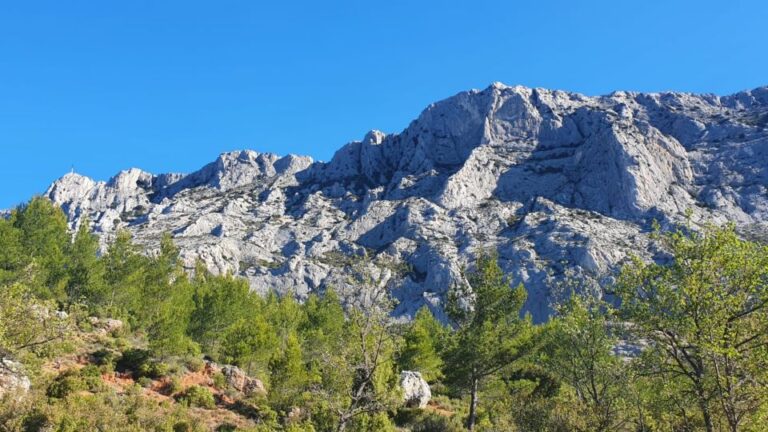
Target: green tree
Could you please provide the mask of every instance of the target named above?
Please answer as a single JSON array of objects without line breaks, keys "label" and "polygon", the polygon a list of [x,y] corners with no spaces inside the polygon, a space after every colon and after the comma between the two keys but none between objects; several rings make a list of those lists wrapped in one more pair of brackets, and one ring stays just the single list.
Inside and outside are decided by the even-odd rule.
[{"label": "green tree", "polygon": [[241,278],[235,278],[231,275],[215,276],[206,271],[202,266],[198,265],[194,282],[194,310],[190,318],[189,333],[193,339],[200,343],[205,351],[214,355],[218,353],[221,338],[227,328],[242,319],[254,313],[257,309],[255,302],[256,298],[250,294],[250,289],[246,280]]},{"label": "green tree", "polygon": [[86,298],[90,304],[100,304],[103,300],[105,285],[104,278],[105,274],[103,262],[98,256],[99,248],[99,238],[90,232],[90,224],[88,218],[83,218],[73,241],[67,248],[67,280],[65,290],[70,301],[76,302]]},{"label": "green tree", "polygon": [[[70,329],[68,320],[51,311],[54,306],[50,301],[46,302],[38,300],[26,284],[22,281],[0,286],[0,360],[7,358],[21,358],[28,354],[35,355],[43,351],[53,343],[65,339]],[[1,362],[0,367],[4,367]]]},{"label": "green tree", "polygon": [[275,333],[262,314],[255,313],[249,318],[241,318],[224,330],[219,353],[221,359],[225,362],[242,367],[250,375],[256,373],[265,374],[268,370],[269,363],[279,346]]},{"label": "green tree", "polygon": [[533,342],[533,327],[529,318],[521,319],[520,314],[527,295],[524,287],[520,285],[513,289],[498,264],[496,254],[480,253],[476,263],[476,270],[467,275],[467,284],[454,287],[449,293],[447,312],[452,320],[455,330],[452,340],[445,357],[445,368],[447,381],[460,391],[468,391],[470,395],[469,413],[467,421],[468,430],[473,430],[477,422],[478,398],[481,387],[487,379],[498,376],[503,370],[508,368],[528,353]]},{"label": "green tree", "polygon": [[193,352],[197,349],[187,336],[187,330],[194,307],[193,288],[182,267],[179,258],[179,251],[173,242],[171,236],[166,234],[161,240],[159,253],[150,260],[140,292],[142,301],[137,310],[138,320],[145,328],[152,347],[160,356]]},{"label": "green tree", "polygon": [[[381,286],[363,274],[355,282],[366,285],[365,292],[370,294],[355,307],[348,309],[346,321],[336,295],[330,289],[322,299],[311,298],[307,305],[306,323],[299,326],[305,338],[305,353],[313,382],[319,383],[310,387],[310,395],[314,396],[310,405],[316,423],[324,430],[345,431],[349,426],[359,430],[357,422],[369,423],[370,419],[380,426],[382,415],[395,407],[400,398],[395,353],[397,342],[392,319],[388,316],[391,309],[391,300]],[[318,335],[318,344],[307,336]]]},{"label": "green tree", "polygon": [[399,355],[398,361],[402,370],[411,370],[420,372],[425,380],[429,382],[437,381],[443,377],[442,369],[443,363],[441,353],[447,333],[445,328],[433,315],[426,305],[419,310],[406,330],[403,340],[403,347]]},{"label": "green tree", "polygon": [[286,413],[293,407],[301,406],[307,401],[305,396],[309,386],[313,381],[305,365],[301,345],[297,334],[292,333],[287,336],[285,344],[281,354],[273,359],[270,365],[270,385],[269,398],[275,409]]},{"label": "green tree", "polygon": [[[103,259],[105,271],[105,290],[102,300],[103,304],[110,312],[127,315],[134,320],[143,303],[142,292],[148,265],[148,258],[140,253],[139,249],[132,241],[131,235],[128,231],[122,230],[117,233],[115,238],[108,246],[107,252]],[[139,327],[138,323],[132,323]]]},{"label": "green tree", "polygon": [[637,258],[623,269],[616,287],[622,301],[621,311],[624,318],[632,322],[637,337],[650,342],[645,354],[646,372],[678,385],[680,392],[694,400],[706,431],[719,430],[718,417],[722,416],[728,430],[736,431],[746,424],[755,427],[753,416],[765,407],[768,362],[768,247],[738,238],[733,226],[709,229],[702,233],[677,231],[660,235],[660,239],[674,257],[670,264],[645,263]]},{"label": "green tree", "polygon": [[27,255],[24,250],[21,240],[21,231],[15,227],[11,221],[0,217],[0,284],[15,280],[19,275],[20,270],[28,264],[29,260]]},{"label": "green tree", "polygon": [[61,301],[66,301],[66,254],[71,238],[64,213],[50,201],[41,197],[35,197],[28,203],[15,210],[10,219],[15,227],[20,230],[22,245],[27,254],[39,264],[39,275],[42,283],[34,285],[41,290],[37,294],[45,298],[51,298]]},{"label": "green tree", "polygon": [[628,388],[631,384],[627,378],[630,373],[628,365],[612,352],[619,340],[617,336],[611,333],[609,326],[613,317],[613,310],[609,304],[593,298],[584,298],[574,295],[567,303],[558,309],[558,315],[549,326],[547,342],[542,351],[542,363],[551,374],[574,390],[576,397],[576,410],[580,415],[582,427],[573,424],[574,430],[595,431],[619,430],[627,421]]}]

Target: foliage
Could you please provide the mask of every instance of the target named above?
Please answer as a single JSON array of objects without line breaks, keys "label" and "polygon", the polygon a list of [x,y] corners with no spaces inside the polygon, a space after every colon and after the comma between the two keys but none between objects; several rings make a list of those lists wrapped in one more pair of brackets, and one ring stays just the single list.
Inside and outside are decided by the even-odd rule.
[{"label": "foliage", "polygon": [[632,322],[636,336],[649,342],[649,348],[644,352],[644,372],[662,377],[676,390],[673,398],[678,406],[694,405],[706,430],[710,431],[725,427],[733,431],[743,426],[765,404],[768,363],[768,247],[740,239],[733,227],[709,228],[705,233],[680,231],[659,235],[674,257],[670,265],[648,264],[637,259],[623,269],[617,288],[623,300],[621,310],[624,318]]},{"label": "foliage", "polygon": [[[26,397],[0,399],[0,431],[44,430],[177,431],[219,430],[286,431],[454,431],[466,427],[490,431],[761,431],[768,420],[768,247],[741,239],[732,226],[655,234],[669,257],[653,264],[635,258],[625,266],[612,289],[621,303],[608,303],[596,297],[574,297],[556,309],[551,321],[537,326],[520,313],[527,294],[521,285],[513,288],[493,253],[480,253],[464,284],[451,287],[445,307],[450,322],[442,323],[425,306],[408,323],[397,323],[390,315],[393,305],[384,284],[367,276],[366,258],[348,263],[357,273],[352,282],[370,296],[340,298],[329,286],[322,295],[313,292],[301,303],[291,294],[260,296],[250,291],[246,281],[229,275],[212,275],[200,264],[190,277],[170,236],[147,248],[134,244],[128,232],[120,232],[102,251],[85,218],[75,232],[69,232],[64,214],[44,198],[35,198],[0,221],[0,360],[19,361],[34,385]],[[401,370],[418,370],[429,382],[434,396],[427,409],[403,409],[398,379]],[[206,366],[206,360],[236,365],[265,384],[267,392],[247,396],[228,387],[225,377]],[[122,319],[125,323],[120,335],[100,333],[89,316]],[[88,364],[61,369],[62,357]],[[165,396],[161,402],[145,395],[160,388]],[[118,392],[110,379],[127,384]],[[232,417],[211,420],[222,411]],[[251,425],[244,430],[233,418]],[[211,390],[220,396],[219,407]]]},{"label": "foliage", "polygon": [[533,326],[528,318],[520,319],[521,309],[526,298],[526,292],[522,284],[511,290],[509,280],[503,273],[494,254],[480,253],[477,260],[475,271],[467,275],[467,284],[453,289],[450,294],[447,312],[453,321],[455,329],[445,357],[446,380],[459,392],[470,392],[470,405],[467,423],[468,429],[472,430],[476,424],[479,392],[483,383],[490,379],[497,378],[502,371],[511,367],[531,350],[534,339]]},{"label": "foliage", "polygon": [[434,382],[443,378],[443,360],[440,355],[444,347],[448,333],[447,329],[435,318],[427,307],[423,307],[417,313],[405,332],[403,340],[403,347],[398,357],[398,362],[402,370],[419,371],[427,382]]},{"label": "foliage", "polygon": [[215,400],[213,395],[208,388],[197,386],[191,386],[179,395],[177,398],[182,404],[193,407],[197,407],[211,409],[215,407]]}]

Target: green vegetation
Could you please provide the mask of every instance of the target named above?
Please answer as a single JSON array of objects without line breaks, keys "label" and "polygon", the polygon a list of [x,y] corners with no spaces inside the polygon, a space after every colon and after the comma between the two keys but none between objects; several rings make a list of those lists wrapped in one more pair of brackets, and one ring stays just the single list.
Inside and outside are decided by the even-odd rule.
[{"label": "green vegetation", "polygon": [[[182,270],[179,252],[168,235],[153,254],[141,249],[122,231],[99,255],[99,244],[85,220],[74,234],[68,232],[64,215],[49,202],[38,197],[0,221],[0,358],[21,364],[33,387],[25,394],[11,393],[0,399],[0,431],[213,431],[458,431],[761,431],[768,420],[768,247],[740,239],[732,227],[659,233],[656,238],[674,258],[662,266],[635,259],[626,265],[611,288],[620,302],[577,296],[560,306],[550,322],[536,326],[521,311],[527,295],[523,286],[512,287],[493,253],[482,253],[461,285],[449,288],[445,324],[424,307],[406,324],[391,320],[389,295],[361,273],[356,280],[369,296],[346,309],[332,289],[299,303],[290,295],[261,297],[250,292],[246,282],[230,275],[214,276],[199,264],[192,277]],[[404,408],[398,377],[402,370],[418,371],[430,383],[433,398],[426,408]],[[242,376],[221,367],[224,363],[240,367]],[[105,327],[112,319],[120,320],[121,326]]]}]

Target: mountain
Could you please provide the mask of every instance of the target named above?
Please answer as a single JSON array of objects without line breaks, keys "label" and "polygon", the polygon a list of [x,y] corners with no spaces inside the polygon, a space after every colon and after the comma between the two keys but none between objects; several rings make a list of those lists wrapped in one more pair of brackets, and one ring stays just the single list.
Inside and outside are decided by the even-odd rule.
[{"label": "mountain", "polygon": [[[216,273],[232,272],[247,278],[255,291],[291,292],[300,297],[332,285],[348,302],[367,294],[350,276],[363,272],[372,278],[370,283],[388,284],[399,303],[395,313],[408,316],[426,303],[438,312],[446,293],[479,249],[497,249],[504,269],[530,290],[526,308],[539,321],[546,319],[553,302],[573,289],[597,290],[630,254],[663,261],[666,253],[651,239],[654,220],[667,227],[679,223],[704,224],[734,222],[744,235],[768,239],[768,86],[727,96],[683,94],[618,92],[598,97],[495,83],[486,89],[464,92],[431,105],[401,133],[388,135],[376,130],[338,150],[330,162],[315,162],[310,158],[243,151],[222,154],[216,161],[191,174],[152,174],[136,169],[121,172],[105,183],[72,173],[52,183],[45,195],[63,208],[74,228],[87,215],[95,232],[106,242],[120,229],[128,229],[139,243],[155,248],[162,233],[172,233],[190,269],[198,258]],[[567,280],[582,280],[575,289]]]}]

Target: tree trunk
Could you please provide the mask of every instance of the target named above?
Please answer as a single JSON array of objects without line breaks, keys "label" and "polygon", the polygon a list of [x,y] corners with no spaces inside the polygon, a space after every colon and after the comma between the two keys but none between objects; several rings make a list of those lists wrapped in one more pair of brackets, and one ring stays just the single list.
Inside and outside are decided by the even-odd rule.
[{"label": "tree trunk", "polygon": [[474,377],[472,379],[471,395],[470,408],[469,415],[467,423],[467,429],[470,431],[474,430],[474,425],[475,427],[477,412],[478,394],[478,379]]},{"label": "tree trunk", "polygon": [[346,428],[347,423],[347,419],[343,418],[342,418],[339,423],[337,429],[336,427],[336,432],[344,432]]},{"label": "tree trunk", "polygon": [[709,407],[705,401],[701,401],[699,403],[705,425],[706,431],[709,432],[714,432],[714,427],[710,412]]}]

